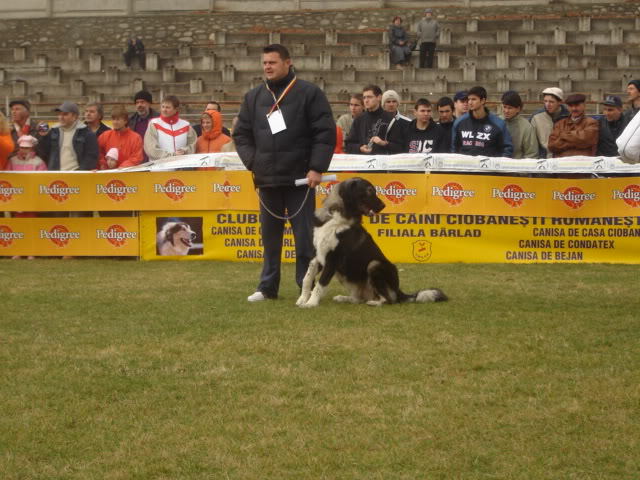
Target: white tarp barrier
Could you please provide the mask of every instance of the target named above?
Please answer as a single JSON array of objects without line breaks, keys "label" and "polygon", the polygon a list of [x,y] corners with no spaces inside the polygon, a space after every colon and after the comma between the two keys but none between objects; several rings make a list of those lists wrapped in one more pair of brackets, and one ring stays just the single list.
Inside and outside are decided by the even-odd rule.
[{"label": "white tarp barrier", "polygon": [[[625,163],[617,157],[598,157],[580,156],[545,159],[517,159],[498,157],[469,156],[457,154],[408,154],[386,155],[364,155],[334,154],[329,171],[396,171],[431,172],[444,171],[526,173],[560,173],[629,174],[640,173],[640,164]],[[141,165],[124,169],[119,171],[164,171],[199,168],[217,168],[229,170],[245,170],[237,153],[223,153],[195,154],[175,157],[159,162],[151,162]]]}]

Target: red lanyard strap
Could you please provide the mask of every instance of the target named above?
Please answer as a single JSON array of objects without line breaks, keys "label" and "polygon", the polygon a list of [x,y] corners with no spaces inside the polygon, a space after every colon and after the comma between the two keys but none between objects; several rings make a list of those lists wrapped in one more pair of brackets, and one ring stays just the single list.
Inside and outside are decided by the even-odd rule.
[{"label": "red lanyard strap", "polygon": [[277,100],[274,92],[270,88],[266,82],[265,83],[266,87],[272,95],[275,102],[266,116],[270,116],[277,107],[279,110],[279,105],[295,84],[297,80],[297,76],[294,77],[284,90]]}]

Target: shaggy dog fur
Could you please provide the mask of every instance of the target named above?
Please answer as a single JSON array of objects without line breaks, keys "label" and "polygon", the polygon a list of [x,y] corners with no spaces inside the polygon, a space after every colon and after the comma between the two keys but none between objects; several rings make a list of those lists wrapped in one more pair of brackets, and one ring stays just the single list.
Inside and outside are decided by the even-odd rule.
[{"label": "shaggy dog fur", "polygon": [[157,235],[157,247],[159,255],[166,256],[187,255],[194,239],[196,235],[188,224],[183,222],[166,222]]},{"label": "shaggy dog fur", "polygon": [[386,205],[377,197],[375,187],[363,178],[355,177],[334,186],[322,207],[315,212],[314,244],[317,254],[311,261],[303,282],[302,292],[295,305],[302,307],[316,307],[335,273],[351,295],[333,297],[336,302],[365,303],[377,306],[387,303],[442,301],[448,299],[441,290],[434,288],[419,291],[413,294],[406,294],[400,290],[397,267],[386,258],[371,236],[362,225],[362,215],[371,215],[379,213]]}]

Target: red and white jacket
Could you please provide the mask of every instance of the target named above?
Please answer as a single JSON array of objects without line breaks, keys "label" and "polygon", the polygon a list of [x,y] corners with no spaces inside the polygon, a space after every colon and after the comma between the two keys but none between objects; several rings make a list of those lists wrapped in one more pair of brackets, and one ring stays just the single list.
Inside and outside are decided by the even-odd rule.
[{"label": "red and white jacket", "polygon": [[176,155],[177,150],[181,150],[188,154],[194,153],[197,136],[195,132],[187,121],[180,119],[177,114],[170,117],[165,117],[161,116],[150,120],[144,139],[144,149],[150,160],[156,160]]}]

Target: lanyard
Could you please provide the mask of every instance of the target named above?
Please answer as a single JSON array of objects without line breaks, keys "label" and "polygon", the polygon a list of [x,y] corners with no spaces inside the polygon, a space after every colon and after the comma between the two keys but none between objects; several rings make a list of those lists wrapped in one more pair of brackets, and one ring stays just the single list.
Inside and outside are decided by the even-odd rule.
[{"label": "lanyard", "polygon": [[294,77],[284,90],[277,100],[273,91],[269,87],[265,81],[265,85],[272,95],[275,103],[273,105],[267,115],[268,118],[273,112],[277,107],[279,110],[279,105],[284,98],[289,92],[297,81],[297,76]]}]

